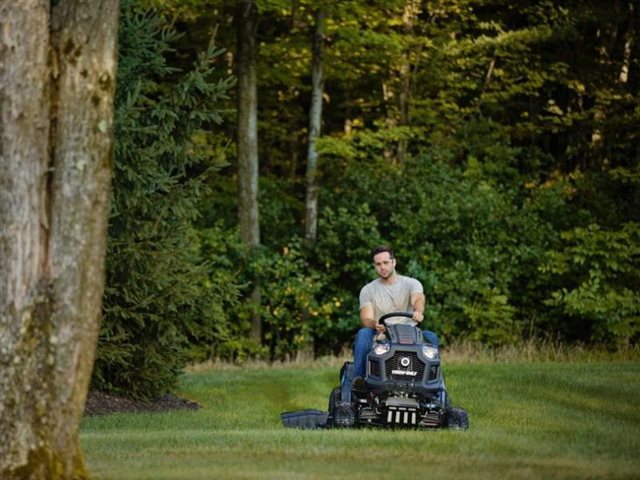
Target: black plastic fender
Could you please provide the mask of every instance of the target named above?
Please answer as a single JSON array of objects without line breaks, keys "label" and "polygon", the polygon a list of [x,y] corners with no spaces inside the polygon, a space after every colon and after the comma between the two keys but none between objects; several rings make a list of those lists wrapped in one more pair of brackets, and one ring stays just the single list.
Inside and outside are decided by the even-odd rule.
[{"label": "black plastic fender", "polygon": [[319,410],[311,409],[307,409],[303,410],[299,410],[281,413],[282,422],[285,427],[303,429],[317,429],[326,427],[328,417],[328,413]]}]

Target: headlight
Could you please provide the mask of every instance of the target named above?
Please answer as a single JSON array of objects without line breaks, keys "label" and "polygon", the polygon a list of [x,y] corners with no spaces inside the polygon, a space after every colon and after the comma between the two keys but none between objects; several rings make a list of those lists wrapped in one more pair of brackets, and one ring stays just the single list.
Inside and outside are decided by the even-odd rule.
[{"label": "headlight", "polygon": [[433,360],[437,359],[439,357],[438,350],[438,349],[432,346],[425,345],[421,348],[423,353],[428,359]]},{"label": "headlight", "polygon": [[376,344],[373,348],[374,353],[377,355],[382,355],[388,352],[390,348],[390,347],[389,343],[378,343],[380,344]]}]

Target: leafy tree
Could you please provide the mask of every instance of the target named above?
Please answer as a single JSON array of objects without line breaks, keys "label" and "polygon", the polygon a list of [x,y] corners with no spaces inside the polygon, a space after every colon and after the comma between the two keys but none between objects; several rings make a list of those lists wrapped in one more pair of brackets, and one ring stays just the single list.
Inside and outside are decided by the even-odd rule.
[{"label": "leafy tree", "polygon": [[543,270],[553,275],[563,277],[562,288],[553,292],[547,304],[559,307],[572,327],[569,331],[583,341],[592,340],[611,343],[617,347],[628,347],[632,341],[637,341],[640,333],[640,299],[633,286],[640,283],[640,225],[635,222],[628,222],[618,231],[606,231],[596,224],[591,224],[586,228],[578,227],[563,233],[562,237],[565,243],[565,249],[549,251]]}]

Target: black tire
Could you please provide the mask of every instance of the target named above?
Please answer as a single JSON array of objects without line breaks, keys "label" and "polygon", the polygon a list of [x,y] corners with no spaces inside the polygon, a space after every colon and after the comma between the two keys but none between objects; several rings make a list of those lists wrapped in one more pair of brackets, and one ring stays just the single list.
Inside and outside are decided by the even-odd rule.
[{"label": "black tire", "polygon": [[335,387],[331,392],[329,398],[328,411],[331,416],[336,404],[341,401],[341,388],[339,387]]},{"label": "black tire", "polygon": [[351,402],[342,402],[341,387],[335,387],[332,391],[329,398],[329,416],[327,425],[334,428],[353,428],[356,424],[356,414],[354,406]]},{"label": "black tire", "polygon": [[466,411],[460,408],[456,407],[447,408],[447,418],[446,420],[447,428],[451,429],[466,430],[468,429],[469,425],[468,415]]}]

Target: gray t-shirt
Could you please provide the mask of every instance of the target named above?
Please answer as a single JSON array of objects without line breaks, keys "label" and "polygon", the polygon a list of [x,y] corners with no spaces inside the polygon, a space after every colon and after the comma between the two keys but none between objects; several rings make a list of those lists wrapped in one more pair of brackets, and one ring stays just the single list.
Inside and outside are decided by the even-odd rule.
[{"label": "gray t-shirt", "polygon": [[[380,278],[374,280],[367,284],[361,289],[359,298],[360,304],[360,309],[370,304],[373,306],[374,314],[374,318],[377,322],[382,315],[393,312],[405,312],[412,313],[411,296],[414,293],[423,293],[423,286],[417,279],[410,277],[399,275],[397,279],[393,284],[389,285],[382,282]],[[389,323],[400,323],[410,322],[409,318],[398,317],[389,319]]]}]

